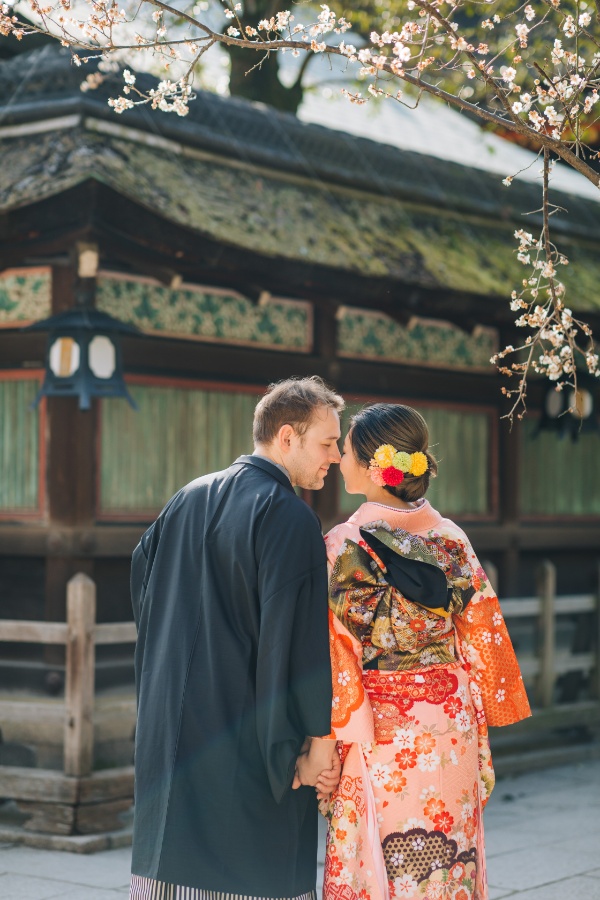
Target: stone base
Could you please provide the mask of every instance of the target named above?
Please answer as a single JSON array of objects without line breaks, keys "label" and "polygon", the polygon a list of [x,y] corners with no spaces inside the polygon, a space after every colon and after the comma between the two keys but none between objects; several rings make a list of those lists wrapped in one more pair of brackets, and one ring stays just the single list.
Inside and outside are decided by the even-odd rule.
[{"label": "stone base", "polygon": [[55,850],[84,854],[122,847],[130,846],[132,842],[133,822],[133,807],[121,815],[121,820],[118,827],[108,831],[85,834],[64,834],[50,833],[31,829],[31,819],[22,811],[20,802],[4,801],[0,806],[0,844],[17,844],[38,849]]},{"label": "stone base", "polygon": [[130,820],[133,801],[133,788],[134,774],[133,767],[100,771],[85,777],[71,777],[55,771],[20,767],[0,766],[0,795],[6,802],[0,809],[0,825],[9,816],[11,826],[36,834],[45,834],[59,838],[66,837],[83,838],[88,835],[111,834],[121,831]]},{"label": "stone base", "polygon": [[90,835],[55,835],[29,831],[18,825],[8,826],[0,824],[0,843],[18,844],[38,849],[55,850],[84,854],[130,846],[132,842],[132,827],[106,833]]}]

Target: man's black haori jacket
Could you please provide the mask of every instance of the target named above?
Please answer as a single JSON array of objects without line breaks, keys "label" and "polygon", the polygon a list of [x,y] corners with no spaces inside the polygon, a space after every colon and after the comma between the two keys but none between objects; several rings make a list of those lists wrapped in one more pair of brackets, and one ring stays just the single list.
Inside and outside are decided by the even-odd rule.
[{"label": "man's black haori jacket", "polygon": [[134,614],[138,629],[135,663],[138,715],[135,755],[135,812],[132,873],[198,889],[259,897],[296,897],[315,888],[317,810],[314,788],[291,789],[295,760],[305,736],[329,735],[332,693],[329,655],[326,554],[318,518],[295,493],[285,474],[263,457],[244,456],[226,470],[197,479],[177,493],[142,538],[133,555],[131,585]]}]

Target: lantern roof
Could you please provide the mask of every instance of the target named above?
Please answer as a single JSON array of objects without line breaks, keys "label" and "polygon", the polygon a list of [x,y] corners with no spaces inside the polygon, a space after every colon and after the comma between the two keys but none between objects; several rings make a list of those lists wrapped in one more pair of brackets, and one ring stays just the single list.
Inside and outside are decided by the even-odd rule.
[{"label": "lantern roof", "polygon": [[101,333],[122,333],[132,335],[137,335],[141,334],[140,330],[134,325],[123,322],[104,312],[94,309],[80,309],[74,308],[24,327],[22,331],[52,331],[56,330],[69,331],[91,331]]}]

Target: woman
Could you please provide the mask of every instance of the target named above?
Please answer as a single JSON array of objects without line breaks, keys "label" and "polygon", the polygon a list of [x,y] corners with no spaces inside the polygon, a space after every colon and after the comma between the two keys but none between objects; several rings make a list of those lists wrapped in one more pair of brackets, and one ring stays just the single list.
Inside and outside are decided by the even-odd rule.
[{"label": "woman", "polygon": [[330,638],[333,678],[332,737],[337,738],[342,762],[342,780],[330,799],[321,800],[321,809],[329,819],[324,887],[324,900],[388,900],[487,900],[482,813],[494,783],[486,726],[510,724],[531,714],[516,658],[494,593],[462,529],[433,509],[423,497],[438,466],[428,447],[428,428],[421,415],[409,407],[379,403],[360,412],[353,418],[340,465],[347,492],[365,495],[366,501],[348,521],[332,529],[326,537],[330,577]]}]

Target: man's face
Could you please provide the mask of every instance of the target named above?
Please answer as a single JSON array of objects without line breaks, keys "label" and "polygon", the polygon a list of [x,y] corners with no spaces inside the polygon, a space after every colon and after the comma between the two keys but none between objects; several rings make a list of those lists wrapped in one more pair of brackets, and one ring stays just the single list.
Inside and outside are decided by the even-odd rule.
[{"label": "man's face", "polygon": [[341,434],[339,416],[337,412],[329,407],[319,407],[315,411],[309,427],[303,435],[292,434],[290,444],[290,449],[286,456],[284,463],[289,472],[293,485],[312,490],[320,490],[323,486],[325,477],[331,464],[339,464],[341,459],[338,444]]}]

